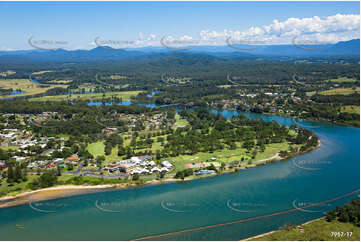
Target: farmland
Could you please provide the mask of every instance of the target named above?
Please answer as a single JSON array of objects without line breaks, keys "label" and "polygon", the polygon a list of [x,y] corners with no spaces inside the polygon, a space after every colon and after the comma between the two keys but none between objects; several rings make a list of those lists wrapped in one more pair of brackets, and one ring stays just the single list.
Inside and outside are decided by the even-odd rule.
[{"label": "farmland", "polygon": [[360,93],[360,88],[358,87],[356,88],[337,88],[324,91],[320,92],[321,95],[347,95],[355,93],[355,92]]},{"label": "farmland", "polygon": [[142,91],[126,91],[124,92],[115,92],[97,93],[77,94],[62,95],[52,96],[47,96],[35,98],[32,98],[29,100],[34,101],[55,101],[74,100],[100,100],[104,98],[112,98],[112,97],[116,98],[120,98],[124,101],[128,101],[131,100],[131,96],[135,96]]},{"label": "farmland", "polygon": [[3,97],[12,97],[25,96],[39,94],[43,93],[50,89],[57,87],[62,87],[66,89],[67,85],[49,85],[43,86],[33,82],[28,79],[0,79],[0,88],[7,89],[17,90],[21,90],[23,93],[16,94],[12,95],[7,95]]}]

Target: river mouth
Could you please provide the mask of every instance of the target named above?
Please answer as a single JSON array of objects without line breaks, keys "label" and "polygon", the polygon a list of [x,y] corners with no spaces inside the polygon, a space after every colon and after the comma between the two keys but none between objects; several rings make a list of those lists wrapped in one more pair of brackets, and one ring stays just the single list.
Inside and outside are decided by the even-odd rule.
[{"label": "river mouth", "polygon": [[[310,153],[296,157],[284,162],[278,162],[236,173],[182,183],[174,183],[157,186],[148,186],[123,190],[80,195],[52,200],[47,203],[34,204],[34,207],[44,211],[56,211],[47,213],[33,210],[28,204],[4,209],[0,209],[0,228],[5,240],[73,240],[128,240],[225,223],[274,213],[294,208],[294,203],[298,207],[334,198],[359,189],[360,171],[360,129],[352,127],[317,123],[316,127],[311,129],[321,138],[322,146]],[[308,208],[314,212],[296,211],[290,213],[224,226],[175,234],[153,239],[166,240],[239,240],[277,229],[287,223],[301,223],[324,216],[324,212],[345,203],[358,195],[354,194],[332,202],[327,207],[323,206]],[[256,118],[275,120],[283,124],[290,125],[294,123],[292,119],[281,117],[249,114]],[[301,169],[293,163],[307,167],[323,168],[317,170]],[[16,229],[16,224],[24,225],[24,229]],[[311,123],[300,121],[301,124],[308,125]]]}]

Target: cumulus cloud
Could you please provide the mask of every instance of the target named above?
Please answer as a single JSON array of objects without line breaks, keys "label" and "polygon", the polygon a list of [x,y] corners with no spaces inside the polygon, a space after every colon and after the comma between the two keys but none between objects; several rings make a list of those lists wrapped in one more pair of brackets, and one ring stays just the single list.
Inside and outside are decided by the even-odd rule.
[{"label": "cumulus cloud", "polygon": [[[201,30],[198,36],[191,36],[186,34],[174,36],[169,35],[157,36],[154,34],[144,35],[142,32],[138,33],[138,38],[130,39],[119,38],[109,39],[105,39],[105,36],[101,36],[99,40],[107,41],[115,48],[130,47],[165,46],[179,48],[183,46],[202,45],[225,45],[227,40],[233,44],[290,44],[294,43],[303,44],[320,44],[335,43],[341,41],[345,41],[357,38],[360,38],[360,15],[350,14],[337,14],[332,16],[322,17],[317,16],[305,18],[289,18],[283,21],[276,19],[264,26],[253,26],[244,30],[234,30],[224,29],[223,31],[207,30]],[[97,44],[93,41],[88,43],[88,47],[94,48]]]},{"label": "cumulus cloud", "polygon": [[311,18],[289,18],[285,21],[273,20],[272,24],[261,26],[254,26],[244,31],[239,31],[225,30],[220,32],[209,30],[202,30],[200,34],[202,41],[212,41],[230,38],[233,40],[245,40],[249,41],[254,40],[263,41],[272,44],[289,44],[294,38],[311,41],[312,40],[316,43],[317,41],[321,42],[335,43],[335,42],[348,40],[360,37],[360,15],[349,14],[351,15],[336,14],[325,18],[315,16]]}]

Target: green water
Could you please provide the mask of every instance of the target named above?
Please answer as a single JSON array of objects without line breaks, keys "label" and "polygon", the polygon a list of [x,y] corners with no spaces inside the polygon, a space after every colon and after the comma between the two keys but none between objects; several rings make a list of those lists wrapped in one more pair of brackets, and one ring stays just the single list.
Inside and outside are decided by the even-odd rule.
[{"label": "green water", "polygon": [[[4,209],[0,209],[0,232],[2,240],[128,240],[142,237],[238,220],[272,213],[292,208],[330,199],[358,189],[360,182],[360,129],[352,127],[297,121],[297,123],[314,130],[321,140],[322,146],[313,152],[287,161],[275,163],[221,176],[182,183],[178,183],[83,195],[36,203]],[[302,211],[226,226],[162,237],[161,240],[237,240],[276,229],[287,223],[300,223],[323,216],[324,212],[349,201],[355,195],[331,203],[310,208],[306,211]],[[262,118],[268,121],[276,120],[281,123],[288,125],[295,123],[292,119],[274,116],[248,115],[253,118]],[[224,111],[223,115],[230,117],[236,113]]]}]

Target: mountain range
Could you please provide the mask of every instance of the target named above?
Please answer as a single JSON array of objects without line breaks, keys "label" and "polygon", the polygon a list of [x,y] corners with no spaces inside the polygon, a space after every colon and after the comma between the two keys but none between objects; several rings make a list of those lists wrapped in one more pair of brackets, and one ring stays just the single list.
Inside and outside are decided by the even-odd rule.
[{"label": "mountain range", "polygon": [[107,47],[99,47],[89,50],[66,50],[62,49],[52,50],[42,50],[36,49],[32,50],[0,51],[0,61],[3,62],[7,60],[11,62],[24,60],[25,61],[35,61],[67,62],[71,61],[76,62],[90,61],[113,60],[126,61],[149,60],[156,58],[161,58],[165,56],[180,57],[190,59],[199,58],[212,60],[215,58],[229,59],[230,58],[255,59],[268,57],[273,58],[286,57],[290,59],[322,57],[342,57],[347,56],[358,57],[360,53],[360,38],[348,41],[340,42],[334,44],[314,45],[259,45],[255,46],[247,45],[203,46],[190,46],[177,50],[164,47],[149,47],[126,49],[114,49]]}]

